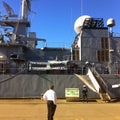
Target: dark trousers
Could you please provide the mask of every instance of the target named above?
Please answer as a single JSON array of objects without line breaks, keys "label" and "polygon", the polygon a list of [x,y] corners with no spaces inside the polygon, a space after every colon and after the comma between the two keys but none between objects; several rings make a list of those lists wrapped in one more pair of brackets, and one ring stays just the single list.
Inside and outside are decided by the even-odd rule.
[{"label": "dark trousers", "polygon": [[83,94],[83,102],[88,102],[87,94]]},{"label": "dark trousers", "polygon": [[53,117],[56,109],[56,105],[52,102],[54,101],[47,101],[48,114],[48,120],[53,120]]}]

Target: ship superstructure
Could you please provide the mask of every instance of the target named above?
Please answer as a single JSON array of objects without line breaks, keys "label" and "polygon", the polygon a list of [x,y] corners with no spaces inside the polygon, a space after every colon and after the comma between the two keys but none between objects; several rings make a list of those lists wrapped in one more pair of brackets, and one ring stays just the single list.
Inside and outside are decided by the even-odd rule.
[{"label": "ship superstructure", "polygon": [[[78,72],[83,75],[76,74],[79,78],[83,80],[88,86],[99,94],[102,99],[110,99],[111,95],[112,96],[110,91],[108,90],[108,86],[105,81],[104,83],[104,77],[102,76],[106,75],[108,76],[110,75],[119,74],[119,63],[120,65],[119,58],[120,60],[119,52],[119,48],[118,44],[119,44],[120,37],[114,37],[111,29],[115,24],[115,22],[113,18],[108,19],[107,23],[107,27],[104,26],[104,22],[102,18],[93,18],[90,16],[85,15],[80,17],[76,20],[74,27],[77,34],[74,41],[72,45],[72,59],[77,66],[80,70],[80,71]],[[81,76],[84,75],[90,76],[88,82],[84,76]],[[110,28],[110,32],[108,32],[109,30],[109,26]]]},{"label": "ship superstructure", "polygon": [[[4,15],[0,21],[0,25],[5,29],[3,29],[3,33],[1,33],[0,38],[1,43],[0,44],[0,59],[1,63],[0,68],[1,73],[11,73],[11,72],[15,73],[19,71],[25,67],[26,65],[27,58],[26,55],[29,49],[33,50],[35,48],[37,40],[34,32],[28,34],[28,29],[30,26],[30,22],[27,20],[28,19],[23,17],[27,15],[26,14],[24,11],[22,18],[19,19],[18,16],[14,15],[12,12],[12,8],[5,2],[3,2],[3,4],[8,12],[8,13],[5,17]],[[29,9],[28,8],[29,0],[22,0],[24,1],[22,5],[22,8],[25,12],[25,8],[27,13]]]},{"label": "ship superstructure", "polygon": [[[4,1],[3,4],[8,13],[7,15],[3,15],[0,19],[1,32],[0,37],[0,98],[39,98],[40,94],[47,90],[50,84],[55,84],[58,98],[65,98],[65,92],[66,88],[76,88],[81,90],[83,85],[86,84],[89,89],[89,98],[100,98],[104,100],[110,100],[113,98],[120,98],[120,93],[119,89],[120,83],[120,66],[120,50],[119,43],[120,37],[114,37],[112,32],[112,28],[114,25],[114,19],[109,19],[106,27],[104,26],[104,22],[103,18],[93,18],[87,15],[79,17],[75,22],[75,26],[76,35],[72,45],[71,44],[71,49],[63,48],[52,48],[45,46],[42,48],[36,48],[38,41],[45,42],[47,40],[40,38],[36,38],[36,32],[28,32],[28,30],[31,26],[28,16],[31,9],[31,0],[22,0],[21,9],[21,13],[20,18],[16,15],[11,7]],[[109,26],[110,28],[110,34],[109,31]]]},{"label": "ship superstructure", "polygon": [[[20,19],[17,15],[15,15],[11,7],[5,2],[3,2],[3,4],[5,7],[8,13],[5,17],[4,14],[1,20],[0,19],[0,24],[4,29],[3,28],[3,33],[0,34],[0,65],[0,72],[5,74],[6,73],[16,73],[24,70],[29,71],[36,70],[36,71],[41,69],[41,70],[43,69],[39,68],[41,63],[37,63],[43,61],[47,63],[48,60],[56,60],[56,57],[58,58],[57,60],[63,60],[62,56],[66,56],[65,55],[70,53],[67,52],[66,54],[67,49],[63,48],[57,48],[51,49],[46,47],[43,49],[36,48],[38,41],[46,42],[46,40],[41,38],[36,38],[36,33],[34,32],[28,32],[29,27],[31,27],[31,24],[28,18],[28,14],[31,10],[31,1],[29,0],[22,0],[22,11],[20,17],[21,15]],[[30,66],[34,66],[39,67],[33,70],[33,69],[30,70]],[[46,53],[48,53],[49,51],[50,54],[50,50],[52,52],[50,55]],[[58,52],[58,55],[55,54]],[[53,52],[56,51],[56,53]],[[35,63],[34,64],[34,65],[31,64]],[[48,51],[46,50],[49,49]],[[38,66],[36,65],[39,64]]]},{"label": "ship superstructure", "polygon": [[[88,62],[95,65],[93,66],[99,69],[103,67],[104,69],[104,70],[109,69],[110,61],[111,63],[110,56],[110,38],[108,36],[108,28],[104,26],[104,22],[102,18],[93,18],[89,16],[82,16],[78,18],[75,23],[75,30],[77,34],[77,36],[76,36],[73,44],[72,45],[72,58],[74,61],[78,61],[80,63],[79,65],[83,68],[86,62]],[[103,68],[101,71],[101,73],[103,72]]]}]

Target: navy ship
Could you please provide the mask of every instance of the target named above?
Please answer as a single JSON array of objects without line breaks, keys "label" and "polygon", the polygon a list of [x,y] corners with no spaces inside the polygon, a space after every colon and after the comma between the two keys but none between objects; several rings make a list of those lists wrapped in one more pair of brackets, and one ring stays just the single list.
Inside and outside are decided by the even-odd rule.
[{"label": "navy ship", "polygon": [[112,18],[108,19],[107,23],[107,27],[104,26],[104,22],[103,18],[94,18],[90,16],[86,15],[80,16],[75,22],[74,28],[75,28],[76,35],[71,46],[71,49],[53,47],[55,48],[45,46],[45,47],[41,49],[36,47],[39,40],[40,41],[45,43],[47,41],[43,38],[36,38],[36,32],[28,32],[28,28],[32,25],[31,24],[28,18],[28,14],[31,10],[31,0],[22,0],[21,9],[21,19],[13,11],[13,10],[7,3],[3,1],[3,5],[7,11],[7,15],[1,15],[0,20],[1,31],[0,36],[0,98],[39,98],[41,93],[45,92],[49,87],[50,84],[54,84],[55,88],[58,98],[66,98],[65,90],[71,88],[75,89],[75,88],[79,89],[79,96],[81,97],[82,86],[85,85],[89,88],[88,97],[91,98],[100,98],[103,100],[110,100],[114,98],[120,99],[120,66],[120,50],[119,43],[120,37],[113,35],[112,28],[115,24],[115,20]]}]

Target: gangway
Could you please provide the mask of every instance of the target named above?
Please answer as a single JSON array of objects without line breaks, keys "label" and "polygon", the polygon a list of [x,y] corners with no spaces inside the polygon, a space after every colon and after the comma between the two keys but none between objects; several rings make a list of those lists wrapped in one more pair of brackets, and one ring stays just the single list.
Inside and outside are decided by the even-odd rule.
[{"label": "gangway", "polygon": [[88,71],[86,75],[75,74],[78,78],[84,82],[90,89],[98,94],[99,94],[100,98],[105,101],[110,101],[111,99],[108,89],[107,85],[102,78],[97,72],[94,68],[94,71],[92,68],[92,71],[89,67],[88,70]]}]

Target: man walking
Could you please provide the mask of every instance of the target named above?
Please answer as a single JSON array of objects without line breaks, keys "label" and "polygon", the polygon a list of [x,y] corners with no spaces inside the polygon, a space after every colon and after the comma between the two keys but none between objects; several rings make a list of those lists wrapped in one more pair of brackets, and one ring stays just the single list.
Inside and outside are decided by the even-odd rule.
[{"label": "man walking", "polygon": [[48,90],[44,93],[43,98],[46,102],[47,101],[48,117],[48,120],[53,120],[53,118],[56,108],[56,98],[57,100],[56,94],[54,90],[54,85],[51,85],[49,90]]}]

